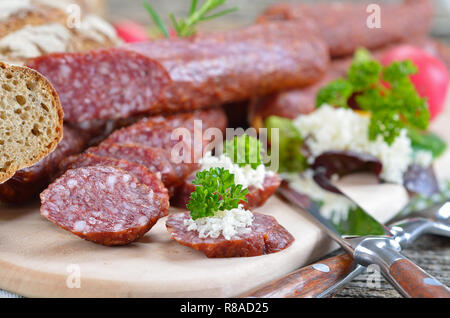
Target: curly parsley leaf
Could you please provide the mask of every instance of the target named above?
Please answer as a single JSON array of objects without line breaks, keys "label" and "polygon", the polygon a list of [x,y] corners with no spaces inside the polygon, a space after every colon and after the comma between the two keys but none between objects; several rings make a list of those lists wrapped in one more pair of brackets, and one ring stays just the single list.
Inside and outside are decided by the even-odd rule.
[{"label": "curly parsley leaf", "polygon": [[263,146],[261,142],[257,138],[247,135],[243,135],[236,138],[235,136],[233,140],[229,140],[225,142],[224,150],[224,154],[228,156],[233,162],[241,167],[248,165],[255,169],[262,164],[262,160]]},{"label": "curly parsley leaf", "polygon": [[268,139],[273,142],[277,139],[272,138],[273,129],[277,129],[279,134],[278,143],[271,143],[271,156],[273,159],[274,149],[277,149],[279,158],[279,172],[300,172],[305,170],[308,166],[306,157],[302,152],[304,141],[300,133],[291,120],[286,118],[282,118],[277,116],[271,116],[266,119],[265,126],[268,131]]},{"label": "curly parsley leaf", "polygon": [[234,179],[234,174],[231,173],[223,168],[210,168],[212,169],[200,171],[196,174],[196,178],[193,182],[196,187],[195,191],[191,193],[190,199],[187,208],[190,212],[192,218],[195,220],[199,218],[214,216],[215,212],[233,209],[238,207],[240,201],[248,202],[245,196],[249,193],[247,188],[243,189],[242,185],[236,185]]},{"label": "curly parsley leaf", "polygon": [[381,136],[388,144],[392,144],[399,135],[402,129],[408,127],[421,130],[426,130],[429,123],[430,115],[426,99],[420,97],[417,92],[409,77],[417,72],[416,66],[410,61],[395,62],[385,67],[371,57],[367,50],[361,49],[355,53],[354,60],[348,71],[346,79],[340,79],[330,83],[319,91],[316,101],[317,108],[326,103],[338,107],[348,107],[348,100],[354,96],[357,106],[361,109],[369,112],[371,117],[368,135],[370,140],[374,140]]},{"label": "curly parsley leaf", "polygon": [[335,106],[348,108],[348,100],[353,93],[353,86],[347,81],[343,79],[338,79],[331,82],[326,86],[319,91],[317,95],[316,102],[316,106],[317,108],[325,104],[333,105]]}]

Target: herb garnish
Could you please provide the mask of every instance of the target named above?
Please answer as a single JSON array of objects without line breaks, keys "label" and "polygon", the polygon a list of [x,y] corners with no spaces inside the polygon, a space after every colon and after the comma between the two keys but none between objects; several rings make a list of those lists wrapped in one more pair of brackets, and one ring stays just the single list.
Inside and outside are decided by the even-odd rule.
[{"label": "herb garnish", "polygon": [[233,162],[241,167],[245,167],[246,165],[250,165],[254,170],[263,163],[261,157],[263,150],[263,146],[261,142],[256,138],[245,134],[238,137],[235,137],[231,140],[226,141],[224,147],[224,154],[230,158]]},{"label": "herb garnish", "polygon": [[371,57],[370,53],[364,49],[358,49],[355,54],[354,60],[348,71],[346,79],[340,79],[333,81],[319,91],[315,105],[319,107],[324,104],[328,104],[340,107],[349,107],[348,101],[353,95],[359,108],[371,113],[371,117],[369,129],[369,139],[374,140],[380,135],[390,146],[403,129],[408,127],[411,129],[426,130],[429,123],[430,115],[427,105],[426,99],[420,97],[408,76],[417,73],[417,67],[410,61],[395,62],[385,67]]},{"label": "herb garnish", "polygon": [[[265,127],[267,128],[269,140],[272,140],[271,148],[274,149],[278,148],[279,156],[279,165],[278,172],[295,172],[304,171],[308,166],[306,157],[302,152],[304,141],[299,131],[291,120],[286,118],[282,118],[277,116],[269,116],[265,122]],[[278,144],[274,143],[271,135],[272,129],[278,129],[279,135]]]},{"label": "herb garnish", "polygon": [[[233,12],[237,11],[238,7],[234,7],[215,13],[210,13],[224,4],[228,0],[206,0],[201,7],[198,8],[198,0],[191,0],[189,15],[186,19],[182,18],[177,19],[172,12],[169,16],[172,25],[178,37],[188,37],[195,34],[197,24],[201,22],[214,19]],[[148,2],[144,2],[143,5],[149,13],[157,27],[159,28],[161,32],[166,38],[170,37],[169,33],[167,28],[158,14]]]},{"label": "herb garnish", "polygon": [[234,174],[231,173],[223,168],[212,168],[210,169],[197,172],[196,178],[193,182],[196,187],[195,191],[191,193],[190,200],[187,207],[193,220],[200,218],[214,216],[215,212],[229,210],[236,208],[238,208],[239,202],[243,201],[248,202],[245,197],[248,193],[248,189],[243,187],[242,185],[236,185],[234,179]]}]

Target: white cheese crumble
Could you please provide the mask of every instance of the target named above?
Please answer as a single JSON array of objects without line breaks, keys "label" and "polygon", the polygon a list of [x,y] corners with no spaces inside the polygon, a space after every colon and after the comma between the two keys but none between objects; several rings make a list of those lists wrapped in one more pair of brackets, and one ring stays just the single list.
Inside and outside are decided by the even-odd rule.
[{"label": "white cheese crumble", "polygon": [[428,151],[421,150],[414,153],[414,157],[413,159],[414,163],[424,168],[429,168],[433,161],[433,154],[429,151]]},{"label": "white cheese crumble", "polygon": [[327,219],[331,219],[334,223],[338,223],[342,219],[347,217],[349,210],[356,207],[356,205],[345,197],[322,189],[313,179],[313,170],[307,170],[302,174],[286,174],[282,175],[283,179],[289,182],[289,186],[294,190],[305,195],[309,196],[312,200],[321,202],[322,204],[320,210],[321,214]]},{"label": "white cheese crumble", "polygon": [[236,236],[250,233],[254,217],[251,211],[245,210],[241,204],[239,207],[231,210],[221,211],[215,213],[215,216],[211,217],[200,218],[196,220],[190,218],[184,221],[184,225],[187,227],[187,231],[198,231],[199,238],[208,238],[206,237],[217,238],[222,234],[227,241]]},{"label": "white cheese crumble", "polygon": [[213,156],[210,151],[198,162],[202,165],[200,170],[208,170],[211,168],[223,168],[227,170],[235,176],[235,184],[239,184],[246,188],[253,186],[259,189],[263,189],[264,178],[268,175],[272,175],[274,172],[266,170],[266,167],[262,164],[255,169],[248,165],[241,167],[233,162],[229,157],[223,154],[219,157]]},{"label": "white cheese crumble", "polygon": [[352,151],[370,154],[378,158],[384,166],[380,177],[386,181],[399,184],[403,184],[403,176],[412,162],[412,157],[413,151],[411,146],[411,142],[407,135],[407,131],[403,129],[400,134],[391,145],[388,145],[380,135],[374,142],[368,139],[368,130],[370,122],[370,117],[359,114],[350,109],[340,108],[335,108],[328,105],[324,105],[311,114],[298,116],[294,121],[294,123],[304,138],[307,145],[312,155],[309,159],[312,161],[318,156],[325,152],[332,150],[341,151]]}]

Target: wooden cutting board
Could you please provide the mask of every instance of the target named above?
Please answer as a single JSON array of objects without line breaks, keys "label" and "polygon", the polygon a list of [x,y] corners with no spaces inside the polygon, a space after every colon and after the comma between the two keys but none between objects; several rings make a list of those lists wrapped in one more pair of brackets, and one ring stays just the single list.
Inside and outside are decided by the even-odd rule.
[{"label": "wooden cutting board", "polygon": [[[280,253],[257,257],[221,259],[207,259],[203,254],[173,242],[165,228],[165,219],[161,219],[151,231],[137,242],[125,247],[105,247],[85,241],[59,228],[40,216],[38,203],[24,207],[0,206],[0,288],[28,297],[232,297],[279,277],[318,258],[336,247],[317,227],[304,212],[295,209],[283,202],[275,196],[267,204],[257,211],[272,215],[295,236],[295,243]],[[347,178],[341,182],[346,192],[355,199],[381,222],[387,222],[407,203],[407,196],[403,187],[388,184],[378,185],[373,177],[364,174]],[[447,112],[434,123],[434,130],[450,141],[450,106]],[[450,176],[450,151],[437,164],[438,174]]]}]

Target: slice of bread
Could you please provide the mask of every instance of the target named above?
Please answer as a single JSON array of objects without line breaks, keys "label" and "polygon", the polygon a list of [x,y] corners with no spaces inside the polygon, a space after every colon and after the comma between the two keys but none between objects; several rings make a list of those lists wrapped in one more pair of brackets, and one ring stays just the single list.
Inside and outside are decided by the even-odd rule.
[{"label": "slice of bread", "polygon": [[17,170],[28,167],[38,162],[55,149],[62,137],[63,111],[57,93],[48,80],[37,72],[25,67],[8,65],[0,61],[0,184],[10,178]]}]

